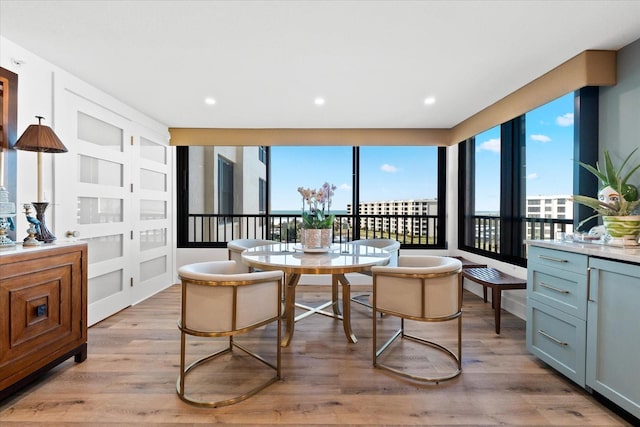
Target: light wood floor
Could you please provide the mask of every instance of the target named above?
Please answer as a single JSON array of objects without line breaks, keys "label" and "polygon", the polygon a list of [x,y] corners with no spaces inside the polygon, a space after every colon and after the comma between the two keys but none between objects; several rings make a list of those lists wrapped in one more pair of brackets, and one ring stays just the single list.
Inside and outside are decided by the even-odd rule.
[{"label": "light wood floor", "polygon": [[[447,425],[610,426],[631,425],[582,390],[527,353],[525,346],[525,322],[503,311],[501,336],[495,335],[491,307],[473,294],[465,292],[463,326],[463,374],[456,379],[436,385],[415,385],[374,368],[371,364],[371,318],[366,308],[353,303],[353,328],[360,341],[354,345],[346,342],[340,322],[327,317],[315,315],[298,322],[291,346],[283,350],[284,379],[244,402],[216,409],[198,409],[183,403],[174,392],[179,360],[179,335],[176,324],[179,313],[179,286],[173,287],[90,328],[88,360],[76,365],[72,359],[58,366],[40,380],[0,403],[0,426],[20,425],[37,426],[164,424],[169,425],[218,424],[241,425]],[[327,295],[327,287],[299,286],[298,298],[308,302]],[[403,343],[394,354],[408,356],[410,368],[419,368],[416,349]],[[428,366],[435,369],[442,365],[432,356]],[[388,326],[394,319],[386,317],[379,321]],[[437,325],[451,332],[453,326]],[[272,328],[261,333],[275,335]],[[444,340],[442,333],[433,332]],[[227,375],[220,372],[216,379]]]}]

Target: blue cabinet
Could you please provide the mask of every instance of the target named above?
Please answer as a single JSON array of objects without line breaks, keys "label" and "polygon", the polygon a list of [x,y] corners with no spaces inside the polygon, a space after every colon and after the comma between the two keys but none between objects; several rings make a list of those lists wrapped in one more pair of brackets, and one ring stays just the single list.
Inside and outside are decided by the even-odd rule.
[{"label": "blue cabinet", "polygon": [[640,418],[640,265],[619,262],[594,257],[590,257],[589,262],[590,286],[588,298],[586,374],[586,385],[612,401],[635,416]]},{"label": "blue cabinet", "polygon": [[527,307],[526,337],[528,350],[555,369],[581,386],[597,392],[636,417],[640,419],[640,263],[616,259],[614,252],[608,259],[605,246],[589,252],[580,246],[573,252],[571,247],[559,249],[551,248],[548,242],[543,246],[530,245],[528,262]]},{"label": "blue cabinet", "polygon": [[534,246],[529,248],[528,267],[526,343],[529,351],[581,386],[585,387],[586,316],[587,312],[586,296],[587,292],[587,274],[588,256]]}]

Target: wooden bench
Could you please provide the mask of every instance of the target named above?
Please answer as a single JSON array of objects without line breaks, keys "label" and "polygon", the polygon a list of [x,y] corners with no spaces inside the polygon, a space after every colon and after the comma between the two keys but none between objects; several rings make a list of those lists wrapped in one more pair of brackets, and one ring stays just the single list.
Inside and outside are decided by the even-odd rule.
[{"label": "wooden bench", "polygon": [[526,289],[527,281],[504,273],[494,268],[488,267],[477,267],[473,268],[463,268],[462,273],[463,277],[466,278],[483,286],[483,290],[484,302],[487,302],[487,287],[492,288],[492,306],[495,312],[495,328],[496,334],[500,334],[501,294],[503,290],[522,289]]}]

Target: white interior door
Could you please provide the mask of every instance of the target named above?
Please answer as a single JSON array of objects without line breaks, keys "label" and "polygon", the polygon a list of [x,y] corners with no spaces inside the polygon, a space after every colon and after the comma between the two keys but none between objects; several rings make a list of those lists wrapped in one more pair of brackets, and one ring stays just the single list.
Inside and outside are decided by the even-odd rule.
[{"label": "white interior door", "polygon": [[[169,147],[167,129],[134,111],[110,97],[70,77],[56,76],[54,87],[55,130],[70,152],[54,157],[55,228],[59,240],[79,240],[88,242],[88,323],[91,325],[173,284],[174,250],[172,179],[173,149]],[[66,232],[76,232],[77,236],[68,237]]]},{"label": "white interior door", "polygon": [[132,288],[132,303],[138,302],[163,289],[172,282],[171,277],[173,269],[173,251],[171,227],[172,207],[170,170],[172,151],[162,137],[144,129],[139,129],[133,139],[132,156],[135,160],[132,164],[132,187],[133,201],[131,222],[134,265]]},{"label": "white interior door", "polygon": [[57,213],[55,220],[59,240],[68,231],[78,232],[77,239],[88,243],[88,320],[91,325],[130,305],[133,273],[131,213],[133,209],[131,189],[131,125],[129,120],[64,88],[56,93],[56,130],[70,152],[55,161],[55,196]]}]

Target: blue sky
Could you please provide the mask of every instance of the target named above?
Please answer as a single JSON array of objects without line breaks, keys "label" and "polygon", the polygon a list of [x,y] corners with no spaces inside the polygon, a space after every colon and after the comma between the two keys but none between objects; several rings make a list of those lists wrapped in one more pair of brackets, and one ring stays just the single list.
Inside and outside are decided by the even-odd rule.
[{"label": "blue sky", "polygon": [[[301,200],[297,192],[297,187],[318,188],[326,181],[337,186],[332,206],[336,210],[345,210],[352,197],[352,147],[294,147],[274,146],[271,150],[272,175],[271,180],[271,202],[272,210],[292,210],[301,209]],[[437,194],[437,147],[360,147],[361,185],[360,196],[362,201],[399,200],[404,199],[435,198]]]},{"label": "blue sky", "polygon": [[[325,181],[337,186],[332,206],[334,210],[345,210],[352,197],[352,147],[343,146],[299,147],[273,146],[271,150],[271,210],[297,210],[302,208],[301,199],[297,191],[297,187],[319,188]],[[531,112],[526,115],[527,133],[527,195],[567,195],[572,193],[573,145],[573,94],[571,93]],[[397,147],[360,147],[361,187],[361,201],[372,201],[435,198],[437,194],[437,147]],[[476,141],[477,179],[476,196],[476,211],[497,211],[499,207],[499,127],[478,134]]]}]

